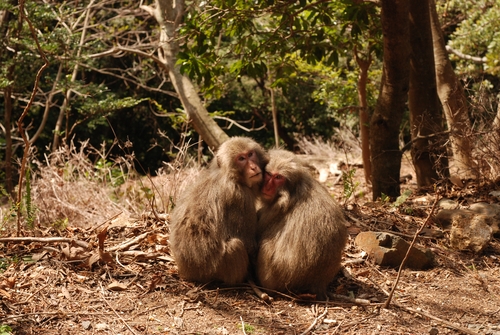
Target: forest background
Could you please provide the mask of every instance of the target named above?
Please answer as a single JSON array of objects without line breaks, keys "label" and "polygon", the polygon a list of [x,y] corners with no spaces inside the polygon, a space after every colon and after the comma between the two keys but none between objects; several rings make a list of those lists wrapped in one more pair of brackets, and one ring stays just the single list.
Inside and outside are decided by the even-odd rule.
[{"label": "forest background", "polygon": [[96,150],[88,154],[96,169],[113,165],[125,156],[134,162],[124,168],[152,175],[173,161],[186,147],[201,163],[210,159],[210,152],[229,136],[244,135],[253,137],[268,147],[275,143],[300,153],[299,138],[319,138],[340,148],[345,145],[338,129],[346,130],[358,139],[362,149],[366,183],[373,183],[373,198],[398,196],[402,152],[410,150],[415,167],[418,187],[425,188],[450,175],[459,179],[474,177],[494,179],[498,170],[496,155],[498,131],[499,18],[498,1],[402,1],[272,1],[254,2],[232,1],[158,1],[153,4],[118,1],[71,1],[67,2],[3,1],[0,10],[2,43],[0,77],[2,124],[0,181],[6,197],[14,197],[20,173],[24,179],[22,157],[43,160],[62,146],[87,142]]}]

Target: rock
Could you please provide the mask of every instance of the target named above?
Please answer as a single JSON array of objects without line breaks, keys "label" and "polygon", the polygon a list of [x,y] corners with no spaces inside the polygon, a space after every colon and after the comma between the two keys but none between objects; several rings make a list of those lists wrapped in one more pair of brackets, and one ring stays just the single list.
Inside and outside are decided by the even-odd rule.
[{"label": "rock", "polygon": [[[398,236],[392,234],[381,232],[360,232],[355,239],[355,244],[370,255],[374,260],[376,264],[383,266],[399,267],[410,245],[403,239]],[[425,269],[432,266],[433,256],[430,250],[424,252],[417,248],[413,247],[405,264],[406,267],[417,270]]]},{"label": "rock", "polygon": [[492,191],[488,194],[496,197],[499,199],[500,199],[500,191]]},{"label": "rock", "polygon": [[88,330],[91,328],[91,322],[86,320],[87,321],[82,321],[81,326],[82,324],[83,329]]},{"label": "rock", "polygon": [[444,209],[440,210],[434,217],[435,222],[442,228],[446,230],[450,229],[452,225],[452,221],[455,216],[469,217],[472,221],[472,217],[476,215],[483,215],[491,218],[485,221],[492,229],[493,234],[496,235],[500,233],[500,204],[490,204],[482,202],[479,203],[475,203],[471,205],[467,208],[457,209],[450,209],[445,205]]},{"label": "rock", "polygon": [[456,209],[460,207],[459,203],[449,199],[443,198],[438,202],[438,206],[444,209]]},{"label": "rock", "polygon": [[500,232],[499,224],[500,225],[500,204],[490,204],[482,202],[470,205],[469,209],[474,212],[492,217],[494,221],[490,221],[487,223],[491,226],[494,236]]},{"label": "rock", "polygon": [[454,216],[466,216],[468,215],[473,216],[474,212],[464,209],[442,209],[435,215],[434,219],[435,223],[445,230],[449,230],[450,229],[452,224],[452,220]]},{"label": "rock", "polygon": [[453,215],[451,221],[452,223],[450,235],[450,243],[452,248],[463,251],[466,250],[470,250],[474,252],[479,253],[484,250],[491,240],[493,233],[491,226],[495,221],[493,217],[474,213],[475,214],[465,214]]}]

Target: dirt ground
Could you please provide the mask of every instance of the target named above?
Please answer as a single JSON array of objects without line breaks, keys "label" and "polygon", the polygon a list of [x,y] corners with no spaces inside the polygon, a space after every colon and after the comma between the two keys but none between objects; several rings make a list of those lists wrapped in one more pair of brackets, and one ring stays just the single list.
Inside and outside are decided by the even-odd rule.
[{"label": "dirt ground", "polygon": [[[399,208],[372,203],[366,198],[350,201],[346,208],[350,225],[350,241],[345,251],[344,264],[346,271],[338,275],[330,287],[331,292],[351,299],[336,298],[326,302],[307,300],[308,296],[275,295],[272,302],[263,301],[246,285],[228,287],[212,284],[201,286],[180,279],[168,248],[168,216],[151,214],[135,217],[118,216],[87,228],[67,227],[61,231],[50,228],[31,231],[38,239],[2,243],[0,251],[0,306],[0,326],[10,325],[13,334],[297,334],[500,334],[500,240],[495,238],[485,252],[479,255],[455,251],[449,248],[449,237],[445,231],[434,237],[419,237],[416,246],[430,249],[435,255],[435,267],[425,271],[403,270],[388,309],[382,306],[397,277],[398,269],[378,267],[353,244],[357,232],[369,230],[394,232],[409,241],[427,217],[436,198],[435,194],[414,194]],[[472,184],[459,190],[449,187],[442,190],[442,194],[464,202],[499,201],[487,195],[495,186],[480,186]],[[340,198],[342,185],[335,185],[331,191]],[[439,228],[431,220],[428,228],[439,233]],[[411,181],[402,188],[416,189]],[[3,231],[2,237],[12,236],[12,232]],[[78,242],[69,247],[68,238]],[[61,239],[47,241],[48,237]]]}]

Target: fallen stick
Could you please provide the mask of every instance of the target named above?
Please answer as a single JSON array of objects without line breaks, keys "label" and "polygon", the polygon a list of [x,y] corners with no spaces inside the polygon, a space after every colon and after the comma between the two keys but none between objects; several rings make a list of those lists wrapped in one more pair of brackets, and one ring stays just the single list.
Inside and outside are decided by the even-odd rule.
[{"label": "fallen stick", "polygon": [[428,313],[418,309],[414,309],[409,307],[403,306],[399,304],[394,304],[398,307],[403,309],[404,310],[421,315],[434,320],[449,328],[454,329],[466,334],[473,335],[478,335],[480,334],[469,329],[459,326],[455,325],[451,322],[440,318]]},{"label": "fallen stick", "polygon": [[418,236],[422,231],[429,221],[435,209],[438,202],[438,193],[436,193],[436,198],[430,212],[427,217],[426,219],[421,226],[416,232],[414,236],[412,241],[409,246],[405,256],[400,265],[396,279],[387,299],[383,306],[383,308],[388,308],[391,302],[392,297],[394,293],[399,282],[402,271],[408,257],[415,243]]},{"label": "fallen stick", "polygon": [[112,247],[107,248],[105,249],[109,252],[121,250],[129,248],[130,246],[139,242],[146,238],[148,236],[149,232],[146,232],[120,244]]},{"label": "fallen stick", "polygon": [[5,238],[0,238],[0,242],[7,243],[5,242],[20,243],[26,242],[31,243],[35,242],[44,243],[70,243],[75,244],[88,250],[89,246],[87,242],[71,238],[59,237],[7,237]]},{"label": "fallen stick", "polygon": [[251,287],[257,296],[262,300],[268,303],[270,303],[274,300],[268,294],[260,290],[255,284],[252,280],[248,280],[248,282]]},{"label": "fallen stick", "polygon": [[315,327],[319,320],[325,317],[328,311],[328,309],[326,306],[325,309],[323,313],[317,317],[315,319],[309,327],[301,333],[301,335],[305,335],[307,334]]}]

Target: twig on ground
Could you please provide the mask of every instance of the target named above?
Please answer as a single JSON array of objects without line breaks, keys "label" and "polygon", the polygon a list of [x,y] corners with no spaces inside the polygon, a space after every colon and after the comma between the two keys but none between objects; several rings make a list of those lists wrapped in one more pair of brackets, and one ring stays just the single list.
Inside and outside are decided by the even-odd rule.
[{"label": "twig on ground", "polygon": [[383,304],[383,308],[388,308],[391,302],[392,297],[399,281],[403,268],[414,245],[418,236],[422,231],[429,221],[437,205],[438,201],[439,194],[437,192],[436,194],[436,198],[432,207],[427,217],[421,226],[414,235],[413,239],[409,246],[405,256],[399,268],[399,270],[396,279],[388,297],[384,305]]},{"label": "twig on ground", "polygon": [[[143,311],[137,313],[132,317],[135,318],[139,316],[142,315],[149,313],[153,312],[152,311],[166,307],[167,307],[170,305],[166,303],[167,304],[163,304],[149,308]],[[168,315],[172,317],[173,316],[171,312],[167,309],[166,312]]]},{"label": "twig on ground", "polygon": [[18,303],[21,305],[22,304],[26,304],[32,297],[40,292],[53,283],[51,282],[48,283],[37,290],[29,295],[24,301]]},{"label": "twig on ground", "polygon": [[347,296],[330,293],[328,293],[328,296],[333,299],[339,299],[347,301],[357,305],[379,305],[378,303],[376,304],[371,303],[369,300],[356,298],[352,298]]},{"label": "twig on ground", "polygon": [[299,335],[305,335],[307,334],[315,327],[319,320],[320,320],[325,317],[328,311],[328,309],[326,306],[325,309],[323,313],[317,317],[315,319],[309,327],[305,330]]},{"label": "twig on ground", "polygon": [[459,326],[453,324],[452,322],[445,320],[418,309],[414,309],[409,307],[403,306],[399,304],[393,304],[396,306],[400,308],[409,312],[416,313],[434,320],[444,325],[449,328],[457,330],[466,334],[473,335],[479,335],[479,333],[472,331],[469,329]]},{"label": "twig on ground", "polygon": [[344,321],[341,321],[334,330],[331,335],[332,335],[336,334],[339,330]]},{"label": "twig on ground", "polygon": [[149,234],[149,232],[146,232],[131,239],[125,242],[115,246],[108,248],[107,249],[108,252],[123,250],[129,248],[131,245],[136,244],[146,238]]},{"label": "twig on ground", "polygon": [[[129,330],[132,334],[136,335],[137,334],[130,326],[116,311],[106,299],[102,293],[103,292],[100,292],[101,296],[104,301],[113,312],[122,322]],[[103,290],[102,286],[101,289]]]},{"label": "twig on ground", "polygon": [[240,318],[242,326],[242,331],[244,335],[246,335],[245,326],[244,322],[241,316],[240,317]]},{"label": "twig on ground", "polygon": [[92,227],[88,230],[93,231],[94,231],[101,227],[103,225],[110,222],[119,216],[124,212],[122,211],[118,213],[107,219],[101,223],[94,227]]},{"label": "twig on ground", "polygon": [[87,249],[89,248],[89,244],[87,242],[71,238],[59,237],[7,237],[5,238],[0,238],[0,242],[6,242],[19,243],[26,242],[31,243],[35,242],[46,243],[72,243],[84,248]]},{"label": "twig on ground", "polygon": [[179,315],[180,319],[183,315],[185,310],[184,308],[186,303],[186,301],[182,301],[181,306],[181,311]]},{"label": "twig on ground", "polygon": [[0,317],[0,322],[10,319],[25,318],[25,317],[34,316],[49,315],[60,316],[61,319],[65,319],[68,316],[94,316],[115,315],[112,313],[107,313],[97,312],[93,313],[89,312],[67,312],[57,311],[55,312],[36,312],[20,314],[3,316]]},{"label": "twig on ground", "polygon": [[368,277],[367,278],[376,288],[380,290],[387,296],[389,296],[390,293],[382,287],[372,279]]},{"label": "twig on ground", "polygon": [[271,303],[273,300],[273,298],[271,297],[266,293],[260,290],[255,284],[252,280],[248,280],[248,282],[251,287],[257,296],[262,300],[268,303]]}]

